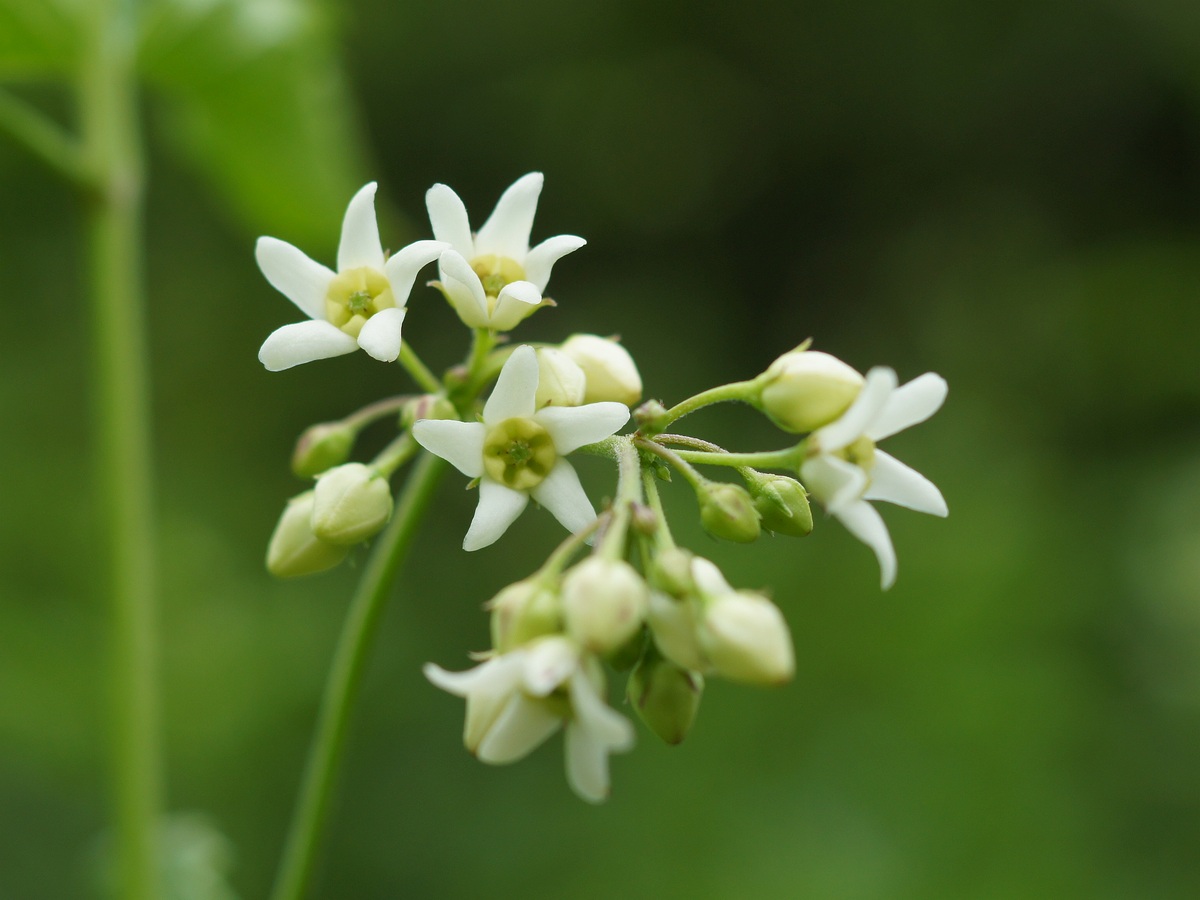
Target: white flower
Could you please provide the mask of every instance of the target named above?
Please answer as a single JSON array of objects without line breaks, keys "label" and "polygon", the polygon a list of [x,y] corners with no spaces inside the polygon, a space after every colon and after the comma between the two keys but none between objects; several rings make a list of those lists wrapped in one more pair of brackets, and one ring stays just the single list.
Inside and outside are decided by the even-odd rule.
[{"label": "white flower", "polygon": [[939,516],[947,516],[947,506],[938,488],[922,475],[875,447],[876,442],[929,418],[941,407],[947,392],[947,382],[935,373],[927,373],[898,388],[895,371],[878,366],[867,373],[863,389],[845,413],[837,420],[815,431],[808,440],[808,457],[800,467],[802,482],[853,535],[870,547],[880,563],[882,589],[890,588],[896,577],[896,556],[885,523],[868,501],[880,500]]},{"label": "white flower", "polygon": [[305,362],[351,353],[360,347],[375,358],[389,363],[399,356],[405,305],[419,269],[436,259],[446,245],[429,239],[411,244],[385,260],[374,212],[375,182],[361,188],[351,200],[345,213],[337,256],[337,273],[314,261],[297,248],[273,237],[261,237],[256,244],[256,261],[267,280],[309,317],[309,321],[286,325],[273,332],[262,345],[258,357],[268,370],[280,371]]},{"label": "white flower", "polygon": [[530,249],[529,237],[543,181],[542,173],[533,172],[521,177],[503,193],[492,214],[473,236],[465,206],[453,189],[438,183],[427,192],[426,202],[435,238],[451,246],[440,255],[439,266],[442,289],[464,323],[471,327],[508,331],[543,304],[543,295],[555,261],[586,244],[584,238],[568,235],[553,236]]},{"label": "white flower", "polygon": [[447,420],[421,420],[413,425],[412,436],[426,449],[449,462],[470,478],[479,478],[479,503],[463,544],[465,550],[476,550],[494,543],[525,508],[530,497],[550,511],[564,527],[575,533],[592,522],[597,516],[572,466],[562,457],[574,450],[612,435],[628,421],[629,409],[618,402],[603,402],[574,407],[547,407],[536,410],[539,370],[535,349],[524,345],[515,350],[505,364],[482,414],[482,423]]},{"label": "white flower", "polygon": [[630,749],[634,735],[630,723],[606,705],[602,697],[604,678],[600,667],[571,640],[559,635],[539,638],[522,647],[491,658],[471,670],[451,674],[432,663],[424,666],[424,674],[434,685],[468,700],[463,742],[483,763],[506,764],[519,760],[536,748],[566,721],[566,766],[568,782],[578,795],[595,803],[605,799],[609,791],[608,754]]}]

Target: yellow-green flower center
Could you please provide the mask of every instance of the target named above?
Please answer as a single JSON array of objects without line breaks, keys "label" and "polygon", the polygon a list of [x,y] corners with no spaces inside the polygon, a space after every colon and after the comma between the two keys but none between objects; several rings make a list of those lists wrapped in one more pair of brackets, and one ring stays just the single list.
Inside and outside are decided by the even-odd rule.
[{"label": "yellow-green flower center", "polygon": [[511,282],[525,280],[525,272],[522,266],[513,259],[492,254],[488,254],[472,258],[470,265],[481,280],[485,293],[489,299],[489,306],[494,306],[494,301],[504,287]]},{"label": "yellow-green flower center", "polygon": [[352,337],[357,338],[363,326],[370,317],[381,310],[397,306],[389,281],[383,274],[369,267],[362,267],[341,272],[331,281],[325,300],[327,317],[330,322]]},{"label": "yellow-green flower center", "polygon": [[533,419],[516,417],[505,420],[489,430],[485,438],[483,452],[485,473],[494,480],[514,490],[528,490],[540,484],[549,473],[557,461],[557,453],[549,433]]},{"label": "yellow-green flower center", "polygon": [[842,449],[837,455],[849,462],[865,470],[870,470],[874,463],[876,447],[875,442],[864,435]]}]

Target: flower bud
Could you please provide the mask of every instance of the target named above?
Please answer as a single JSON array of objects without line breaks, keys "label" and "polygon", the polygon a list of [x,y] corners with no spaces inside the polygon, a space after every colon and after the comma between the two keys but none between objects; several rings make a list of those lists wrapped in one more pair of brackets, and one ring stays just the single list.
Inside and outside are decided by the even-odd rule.
[{"label": "flower bud", "polygon": [[713,668],[721,675],[732,680],[755,684],[778,684],[788,681],[794,673],[794,658],[790,634],[781,613],[775,605],[761,595],[750,591],[733,591],[711,598],[706,604],[698,634],[700,647]]},{"label": "flower bud", "polygon": [[736,542],[752,542],[760,536],[759,514],[746,490],[734,484],[717,482],[705,482],[696,490],[700,506],[700,516],[703,527],[712,536]]},{"label": "flower bud", "polygon": [[631,407],[638,403],[642,395],[642,382],[635,363],[629,353],[615,340],[588,334],[571,335],[561,346],[561,350],[576,362],[586,375],[585,403],[616,401]]},{"label": "flower bud", "polygon": [[275,576],[283,578],[312,574],[332,568],[341,562],[349,552],[349,547],[330,543],[319,538],[312,532],[311,523],[314,500],[314,491],[307,491],[289,501],[276,526],[268,547],[266,562],[268,570]]},{"label": "flower bud", "polygon": [[835,421],[846,411],[857,396],[864,382],[863,376],[847,364],[826,353],[815,351],[793,351],[779,356],[757,381],[762,387],[755,404],[783,430],[796,433],[809,432]]},{"label": "flower bud", "polygon": [[458,419],[458,414],[453,405],[443,394],[424,394],[413,399],[404,406],[401,415],[401,423],[404,428],[410,429],[415,422],[425,419]]},{"label": "flower bud", "polygon": [[668,744],[678,744],[684,739],[692,727],[698,708],[703,688],[703,678],[699,673],[686,670],[652,652],[645,655],[631,674],[627,687],[627,697],[641,719],[652,731]]},{"label": "flower bud", "polygon": [[567,633],[586,648],[602,656],[614,651],[633,636],[644,620],[648,603],[648,589],[643,579],[629,563],[592,556],[566,573],[562,586],[562,608]]},{"label": "flower bud", "polygon": [[793,536],[805,536],[811,533],[813,526],[812,514],[806,491],[797,480],[781,475],[768,475],[752,485],[755,509],[760,513],[762,527],[772,532]]},{"label": "flower bud", "polygon": [[541,347],[536,350],[538,365],[538,385],[535,397],[535,407],[539,409],[549,406],[579,406],[584,402],[587,380],[583,369],[569,356],[561,350],[550,347]]},{"label": "flower bud", "polygon": [[501,654],[524,645],[540,636],[561,632],[561,611],[558,597],[554,591],[535,581],[529,580],[515,583],[501,590],[485,607],[491,611],[491,631],[493,648]]},{"label": "flower bud", "polygon": [[647,619],[655,644],[663,655],[683,668],[703,671],[708,667],[698,642],[697,635],[696,600],[689,598],[675,599],[660,591],[651,591]]},{"label": "flower bud", "polygon": [[689,551],[675,546],[656,553],[653,563],[653,581],[655,585],[674,597],[682,597],[695,591],[692,572],[693,554]]},{"label": "flower bud", "polygon": [[393,503],[387,479],[371,468],[360,463],[348,463],[330,470],[319,477],[315,486],[311,526],[314,534],[322,540],[337,544],[350,545],[361,542],[379,532],[391,517]]},{"label": "flower bud", "polygon": [[344,463],[348,458],[357,435],[357,430],[342,421],[315,424],[304,431],[296,443],[291,460],[292,471],[297,477],[305,479],[314,477],[334,466]]}]

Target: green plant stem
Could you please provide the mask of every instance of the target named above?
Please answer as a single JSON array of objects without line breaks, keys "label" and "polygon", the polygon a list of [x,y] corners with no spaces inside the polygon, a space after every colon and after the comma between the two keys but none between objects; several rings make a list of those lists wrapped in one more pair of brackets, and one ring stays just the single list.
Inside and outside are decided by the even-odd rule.
[{"label": "green plant stem", "polygon": [[678,458],[688,463],[739,468],[745,467],[795,470],[805,457],[805,446],[803,442],[797,446],[776,451],[741,453],[724,452],[718,453],[683,450],[672,451]]},{"label": "green plant stem", "polygon": [[388,444],[375,458],[372,462],[372,466],[385,478],[389,478],[415,455],[419,447],[410,432],[404,432]]},{"label": "green plant stem", "polygon": [[625,554],[626,540],[633,504],[642,501],[641,459],[630,438],[622,438],[615,444],[618,467],[618,481],[611,519],[604,530],[600,548],[601,554],[612,561],[622,559]]},{"label": "green plant stem", "polygon": [[377,421],[390,415],[398,415],[407,403],[414,399],[414,395],[400,395],[371,403],[340,420],[346,425],[356,429],[363,428]]},{"label": "green plant stem", "polygon": [[439,393],[442,389],[442,383],[420,359],[407,342],[402,340],[398,361],[422,390],[428,393]]},{"label": "green plant stem", "polygon": [[672,549],[676,546],[668,524],[657,483],[657,477],[651,469],[643,467],[642,474],[643,486],[648,505],[656,514],[658,525],[653,539],[659,551]]},{"label": "green plant stem", "polygon": [[97,187],[97,179],[80,141],[38,110],[6,90],[0,89],[0,130],[8,134],[41,162],[76,186],[90,189]]},{"label": "green plant stem", "polygon": [[654,432],[661,432],[678,419],[707,406],[722,402],[745,401],[754,390],[755,382],[747,381],[721,385],[692,396],[670,408],[652,422]]},{"label": "green plant stem", "polygon": [[709,481],[691,465],[682,459],[679,453],[665,447],[653,440],[642,438],[635,438],[635,443],[637,447],[659,457],[678,471],[697,490]]},{"label": "green plant stem", "polygon": [[133,5],[119,0],[98,0],[94,4],[78,84],[83,152],[98,181],[87,197],[87,233],[96,372],[94,400],[99,437],[98,466],[104,532],[109,540],[111,613],[112,760],[119,895],[126,900],[161,900],[158,879],[157,823],[162,804],[163,780],[158,718],[156,628],[150,413],[142,276],[143,177],[134,64],[137,37]]},{"label": "green plant stem", "polygon": [[336,651],[319,713],[317,727],[271,900],[301,900],[308,886],[337,771],[345,746],[349,721],[365,667],[392,584],[432,498],[445,464],[438,458],[424,453],[412,469],[388,529],[378,538],[355,593]]}]

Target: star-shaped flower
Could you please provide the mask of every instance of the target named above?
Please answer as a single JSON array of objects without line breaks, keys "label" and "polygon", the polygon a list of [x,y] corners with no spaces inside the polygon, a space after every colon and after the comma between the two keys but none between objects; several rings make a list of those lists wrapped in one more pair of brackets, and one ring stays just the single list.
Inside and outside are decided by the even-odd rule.
[{"label": "star-shaped flower", "polygon": [[479,478],[479,503],[463,544],[465,550],[477,550],[495,542],[524,509],[530,497],[548,509],[568,531],[577,532],[597,517],[573,467],[562,457],[576,449],[612,435],[628,421],[629,409],[623,404],[609,401],[574,407],[536,407],[539,368],[534,348],[522,345],[510,355],[483,410],[482,421],[422,420],[413,425],[412,434],[421,446],[451,463],[469,478]]},{"label": "star-shaped flower", "polygon": [[542,637],[502,655],[494,656],[472,669],[454,674],[428,663],[423,672],[433,684],[468,701],[463,743],[485,764],[508,764],[523,758],[566,722],[566,765],[568,782],[578,795],[594,803],[606,799],[609,789],[608,754],[629,749],[634,737],[630,722],[607,706],[602,697],[605,679],[598,663],[571,640],[560,635]]},{"label": "star-shaped flower", "polygon": [[439,258],[440,287],[461,318],[469,327],[508,331],[543,304],[543,295],[555,261],[586,244],[584,238],[568,235],[553,236],[530,249],[529,238],[544,175],[534,172],[521,177],[503,193],[492,214],[473,236],[465,206],[456,193],[445,184],[436,184],[427,192],[426,202],[435,238],[451,245]]},{"label": "star-shaped flower", "polygon": [[271,237],[261,237],[256,244],[256,259],[266,279],[309,317],[308,321],[283,326],[269,335],[259,351],[259,359],[269,371],[280,371],[306,362],[345,354],[361,348],[376,359],[387,362],[395,361],[400,353],[402,327],[407,299],[419,270],[438,257],[447,245],[430,239],[410,244],[385,260],[374,211],[375,182],[362,187],[351,200],[345,213],[337,256],[337,273],[314,261],[293,245]]},{"label": "star-shaped flower", "polygon": [[800,475],[806,486],[849,531],[873,550],[880,564],[882,589],[888,589],[895,581],[897,567],[894,549],[885,523],[868,501],[880,500],[939,516],[947,516],[947,506],[938,488],[921,474],[876,448],[876,442],[929,418],[941,407],[948,389],[944,378],[929,372],[898,388],[895,371],[882,367],[869,370],[860,393],[842,417],[812,433],[808,440],[808,458],[801,464]]}]

